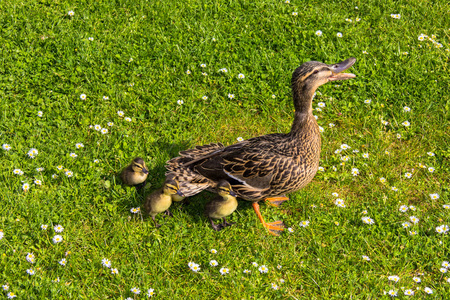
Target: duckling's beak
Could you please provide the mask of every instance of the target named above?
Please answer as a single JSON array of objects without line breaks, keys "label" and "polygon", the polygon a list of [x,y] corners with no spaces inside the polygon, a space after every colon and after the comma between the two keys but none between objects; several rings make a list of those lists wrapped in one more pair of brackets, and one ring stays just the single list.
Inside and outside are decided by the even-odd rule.
[{"label": "duckling's beak", "polygon": [[180,191],[182,190],[177,190],[177,194],[181,197],[184,197],[184,194]]},{"label": "duckling's beak", "polygon": [[148,174],[150,172],[145,168],[143,168],[142,171],[144,174]]},{"label": "duckling's beak", "polygon": [[231,189],[229,194],[234,197],[237,197],[237,194],[232,190]]},{"label": "duckling's beak", "polygon": [[328,81],[343,80],[354,78],[357,76],[351,73],[340,73],[350,68],[356,61],[356,58],[352,57],[341,62],[329,66],[333,74],[328,79]]}]

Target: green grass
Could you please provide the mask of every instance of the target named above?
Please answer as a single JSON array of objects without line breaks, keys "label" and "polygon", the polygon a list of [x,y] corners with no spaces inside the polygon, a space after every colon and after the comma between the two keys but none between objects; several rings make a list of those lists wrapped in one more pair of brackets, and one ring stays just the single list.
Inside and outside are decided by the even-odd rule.
[{"label": "green grass", "polygon": [[[448,234],[437,234],[436,227],[450,223],[449,212],[442,205],[449,204],[450,138],[449,109],[450,5],[444,1],[347,1],[235,1],[97,1],[93,2],[46,1],[3,1],[0,5],[1,34],[0,79],[0,144],[10,144],[11,151],[0,150],[0,229],[5,235],[0,241],[0,283],[21,299],[144,299],[148,288],[153,288],[157,299],[386,299],[385,291],[396,290],[400,298],[406,298],[402,289],[413,289],[418,297],[442,299],[450,297],[449,273],[441,274],[441,262],[450,260]],[[213,195],[206,192],[192,198],[189,206],[172,205],[173,219],[156,218],[165,225],[157,230],[146,216],[130,214],[130,208],[141,206],[142,198],[134,189],[121,186],[117,175],[136,155],[144,158],[150,170],[148,194],[164,182],[164,163],[182,150],[209,142],[235,143],[238,137],[249,138],[268,133],[289,131],[293,115],[290,80],[293,69],[309,59],[333,64],[352,56],[358,59],[351,71],[357,75],[356,79],[321,86],[312,106],[323,101],[327,106],[315,112],[323,129],[320,165],[324,168],[305,189],[290,195],[290,200],[278,209],[262,205],[262,213],[267,220],[283,220],[294,231],[275,238],[262,228],[249,203],[242,201],[230,220],[238,224],[216,233],[202,214],[203,206]],[[62,224],[64,242],[53,244],[55,224]],[[406,230],[401,225],[413,215],[421,221]],[[116,276],[100,263],[106,257],[119,272]],[[421,34],[431,35],[443,47],[437,48],[430,40],[418,41]],[[346,202],[345,209],[335,206],[333,192]],[[201,270],[196,274],[187,267],[190,261],[200,264]],[[363,211],[376,222],[373,226],[362,223]],[[416,211],[399,212],[400,205],[414,205]],[[261,274],[252,262],[267,266],[269,273]],[[105,135],[89,127],[97,124],[110,131]],[[33,160],[26,154],[32,147],[40,152]],[[26,261],[26,253],[35,253],[35,264]],[[339,154],[334,153],[344,143],[352,147]],[[59,167],[73,171],[74,177],[68,178]],[[387,279],[393,274],[401,277],[397,284]],[[229,274],[220,276],[219,268],[229,267]],[[142,290],[136,297],[129,290],[135,286]],[[360,175],[352,177],[351,168],[359,168]],[[218,260],[219,267],[208,266],[211,259]],[[21,190],[24,183],[31,184],[28,193]],[[68,260],[65,268],[58,263],[64,256]],[[433,174],[418,164],[436,168]],[[24,175],[13,175],[13,169],[22,169]],[[308,228],[299,227],[303,220],[310,221]],[[433,294],[426,296],[424,287],[431,287]],[[441,196],[436,201],[429,198],[434,192]],[[37,273],[31,277],[25,271],[31,268]],[[415,284],[412,277],[419,276],[423,282]],[[76,149],[75,143],[84,143],[84,148]],[[371,257],[369,262],[362,260],[362,254]],[[41,224],[49,224],[48,230],[41,230]],[[278,291],[271,288],[272,282],[279,285]],[[411,107],[411,112],[403,112],[403,106]],[[128,122],[116,112],[123,111]],[[341,165],[344,154],[350,159]],[[399,13],[400,20],[389,16]],[[403,175],[412,172],[410,180]],[[411,127],[400,124],[407,120]],[[246,79],[237,79],[240,72]]]}]

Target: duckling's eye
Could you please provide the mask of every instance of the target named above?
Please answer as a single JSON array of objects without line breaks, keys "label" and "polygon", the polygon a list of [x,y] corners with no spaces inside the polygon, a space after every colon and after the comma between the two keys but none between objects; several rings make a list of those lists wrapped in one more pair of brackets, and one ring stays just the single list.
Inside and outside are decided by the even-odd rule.
[{"label": "duckling's eye", "polygon": [[312,73],[315,74],[316,74],[320,71],[316,70]]}]

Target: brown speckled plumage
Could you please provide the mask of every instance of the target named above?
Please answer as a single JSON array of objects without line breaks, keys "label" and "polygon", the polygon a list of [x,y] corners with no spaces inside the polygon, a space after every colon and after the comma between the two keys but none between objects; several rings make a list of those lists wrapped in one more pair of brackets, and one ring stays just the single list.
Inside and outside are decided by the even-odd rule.
[{"label": "brown speckled plumage", "polygon": [[257,137],[225,147],[221,144],[211,144],[180,152],[180,156],[168,161],[166,167],[169,174],[174,174],[179,181],[181,191],[187,196],[191,196],[205,189],[214,190],[217,183],[221,180],[227,180],[231,185],[233,190],[240,198],[251,201],[255,201],[292,192],[302,188],[310,182],[317,172],[320,154],[321,142],[319,127],[312,113],[312,101],[315,90],[321,85],[329,81],[352,78],[353,74],[339,72],[349,68],[356,60],[352,58],[338,64],[332,65],[312,61],[303,64],[294,71],[291,81],[295,111],[293,124],[290,132],[286,134],[271,134]]}]

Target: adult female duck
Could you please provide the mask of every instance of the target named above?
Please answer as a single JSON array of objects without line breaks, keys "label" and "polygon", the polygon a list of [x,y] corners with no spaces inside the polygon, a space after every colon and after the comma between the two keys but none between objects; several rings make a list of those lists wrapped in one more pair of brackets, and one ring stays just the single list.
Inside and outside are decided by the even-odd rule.
[{"label": "adult female duck", "polygon": [[298,190],[307,185],[314,177],[318,169],[321,146],[321,139],[318,125],[312,113],[312,102],[315,91],[319,86],[331,81],[355,78],[354,74],[341,72],[350,68],[355,62],[356,58],[350,58],[342,62],[331,65],[315,61],[310,61],[303,64],[294,71],[291,82],[295,112],[294,120],[290,132],[285,134],[276,133],[253,138],[225,147],[219,143],[211,144],[180,152],[180,156],[168,161],[166,167],[169,174],[174,174],[180,184],[180,189],[185,196],[191,196],[205,189],[213,191],[220,180],[225,180],[230,183],[233,191],[242,199],[253,202],[253,207],[260,220],[271,234],[278,235],[285,227],[282,221],[266,223],[263,219],[259,210],[258,201],[265,199],[275,205],[289,199],[284,194]]}]

